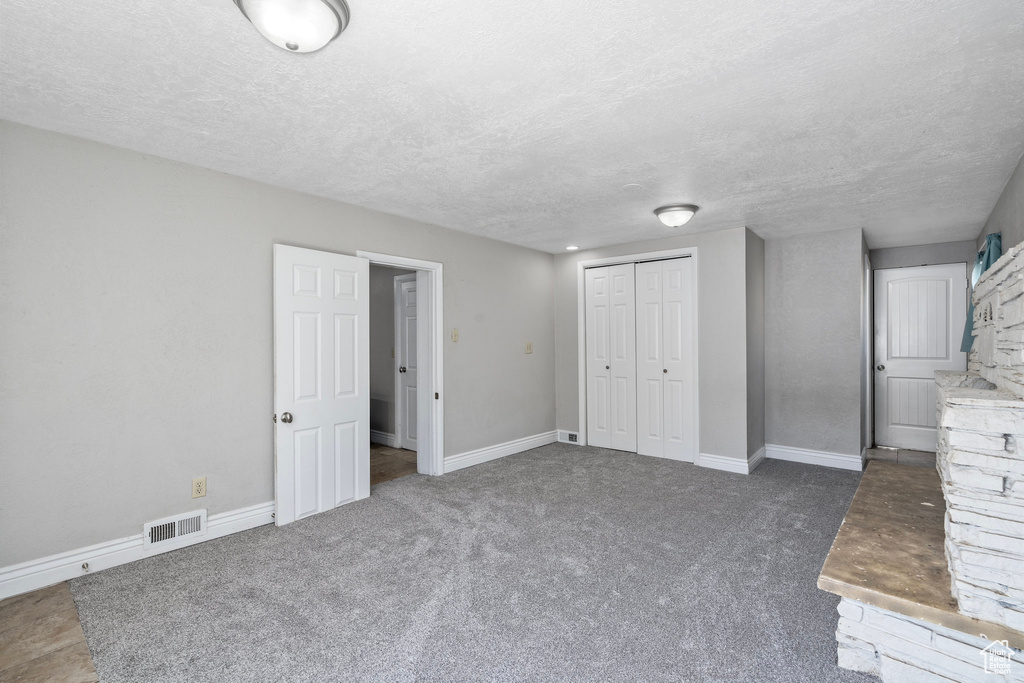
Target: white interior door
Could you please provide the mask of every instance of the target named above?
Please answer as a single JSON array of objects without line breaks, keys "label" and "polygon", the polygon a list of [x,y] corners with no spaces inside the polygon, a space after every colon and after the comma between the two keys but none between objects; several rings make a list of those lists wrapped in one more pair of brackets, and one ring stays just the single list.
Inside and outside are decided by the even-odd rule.
[{"label": "white interior door", "polygon": [[690,462],[694,462],[697,448],[696,409],[697,394],[694,323],[696,310],[693,259],[682,258],[636,264],[637,407],[637,453]]},{"label": "white interior door", "polygon": [[937,443],[936,418],[937,411],[934,373],[939,370],[961,371],[966,369],[966,354],[959,351],[960,339],[966,318],[967,284],[966,264],[942,265],[876,270],[874,275],[875,313],[875,440],[878,445],[928,451],[935,451]]},{"label": "white interior door", "polygon": [[589,269],[585,272],[587,368],[587,437],[589,445],[636,452],[636,363],[634,267],[632,263],[611,266]]},{"label": "white interior door", "polygon": [[369,263],[367,259],[281,245],[274,245],[274,300],[276,451],[276,524],[282,525],[369,495],[369,333]]},{"label": "white interior door", "polygon": [[396,430],[400,448],[417,451],[418,415],[418,393],[417,341],[418,335],[417,302],[417,273],[395,276],[394,283],[396,310]]}]

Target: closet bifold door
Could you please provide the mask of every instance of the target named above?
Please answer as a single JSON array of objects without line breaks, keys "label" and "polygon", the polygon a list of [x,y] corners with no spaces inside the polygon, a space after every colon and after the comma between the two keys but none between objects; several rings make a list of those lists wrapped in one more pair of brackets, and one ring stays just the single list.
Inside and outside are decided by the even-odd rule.
[{"label": "closet bifold door", "polygon": [[694,461],[697,448],[695,419],[696,383],[694,348],[694,333],[695,307],[693,258],[681,258],[636,264],[637,428],[638,453],[690,462]]},{"label": "closet bifold door", "polygon": [[586,303],[587,395],[587,440],[589,445],[636,452],[636,361],[634,264],[623,264],[585,270]]}]

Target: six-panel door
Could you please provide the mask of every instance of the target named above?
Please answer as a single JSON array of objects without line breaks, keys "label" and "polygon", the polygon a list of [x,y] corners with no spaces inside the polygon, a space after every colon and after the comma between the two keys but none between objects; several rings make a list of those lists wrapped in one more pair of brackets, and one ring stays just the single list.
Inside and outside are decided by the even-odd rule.
[{"label": "six-panel door", "polygon": [[368,284],[369,262],[365,259],[281,245],[274,245],[275,394],[276,428],[276,524],[281,525],[369,495],[369,423]]}]

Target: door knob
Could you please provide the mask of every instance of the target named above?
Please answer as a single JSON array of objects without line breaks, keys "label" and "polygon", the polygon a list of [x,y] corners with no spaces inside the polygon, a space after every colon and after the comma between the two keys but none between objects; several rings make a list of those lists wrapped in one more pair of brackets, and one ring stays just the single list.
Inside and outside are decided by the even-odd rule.
[{"label": "door knob", "polygon": [[606,365],[606,370],[610,369],[610,365]]},{"label": "door knob", "polygon": [[663,369],[663,373],[666,374],[667,374],[668,370],[667,369]]},{"label": "door knob", "polygon": [[885,366],[881,364],[880,364],[875,368],[879,371],[883,371],[885,370]]},{"label": "door knob", "polygon": [[401,373],[405,373],[407,370],[408,369],[404,366],[400,366],[399,371]]},{"label": "door knob", "polygon": [[293,416],[288,412],[286,412],[281,415],[281,422],[286,423],[291,423],[293,420]]}]

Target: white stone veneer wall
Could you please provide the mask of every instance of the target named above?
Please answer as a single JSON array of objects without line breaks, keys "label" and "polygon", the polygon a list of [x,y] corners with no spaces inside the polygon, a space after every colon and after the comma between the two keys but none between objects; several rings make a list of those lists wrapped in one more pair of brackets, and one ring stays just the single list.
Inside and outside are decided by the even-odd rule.
[{"label": "white stone veneer wall", "polygon": [[929,624],[880,608],[843,597],[838,608],[840,616],[837,630],[838,664],[843,668],[873,674],[888,682],[903,683],[914,681],[989,681],[993,683],[1024,682],[1024,655],[1018,650],[999,650],[1010,654],[1009,675],[986,674],[983,649],[994,646],[991,641],[937,625]]},{"label": "white stone veneer wall", "polygon": [[946,554],[952,581],[952,592],[962,613],[1024,631],[1024,399],[1024,250],[1013,248],[991,267],[975,287],[975,341],[969,373],[941,373],[937,374],[939,419],[937,463],[946,502]]}]

